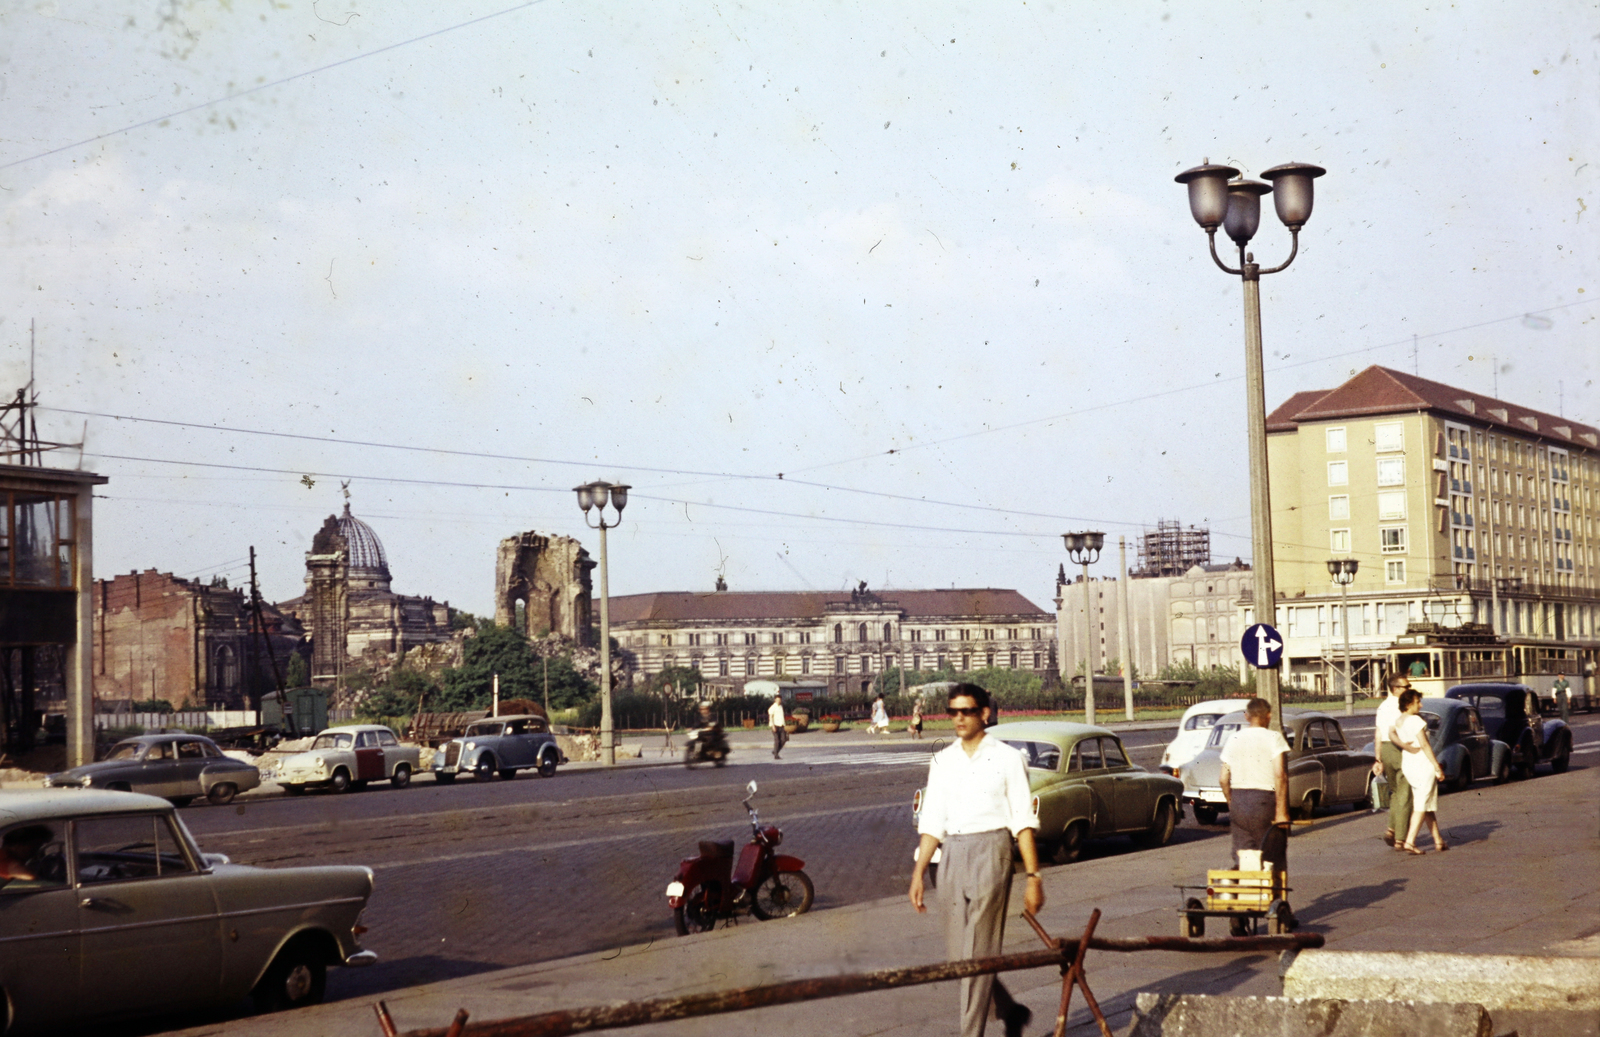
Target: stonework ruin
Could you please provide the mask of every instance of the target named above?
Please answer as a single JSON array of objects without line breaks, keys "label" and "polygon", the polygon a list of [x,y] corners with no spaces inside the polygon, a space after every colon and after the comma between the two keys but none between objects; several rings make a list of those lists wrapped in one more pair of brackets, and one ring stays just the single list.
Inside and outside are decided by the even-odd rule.
[{"label": "stonework ruin", "polygon": [[[532,530],[501,540],[496,554],[495,621],[499,626],[517,627],[532,640],[552,634],[578,645],[590,646],[595,642],[591,626],[591,573],[596,563],[575,538],[542,535]],[[518,602],[524,607],[520,622],[517,616]]]}]

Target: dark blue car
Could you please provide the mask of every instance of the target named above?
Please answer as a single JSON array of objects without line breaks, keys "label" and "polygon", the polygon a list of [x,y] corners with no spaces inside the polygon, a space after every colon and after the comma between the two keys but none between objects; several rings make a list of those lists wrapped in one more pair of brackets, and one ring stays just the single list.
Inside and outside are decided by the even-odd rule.
[{"label": "dark blue car", "polygon": [[1474,706],[1489,737],[1511,746],[1510,767],[1518,777],[1531,777],[1538,762],[1548,762],[1553,773],[1563,773],[1568,769],[1573,745],[1571,730],[1564,721],[1541,717],[1536,691],[1526,685],[1498,682],[1461,684],[1448,690],[1445,697],[1466,702]]}]

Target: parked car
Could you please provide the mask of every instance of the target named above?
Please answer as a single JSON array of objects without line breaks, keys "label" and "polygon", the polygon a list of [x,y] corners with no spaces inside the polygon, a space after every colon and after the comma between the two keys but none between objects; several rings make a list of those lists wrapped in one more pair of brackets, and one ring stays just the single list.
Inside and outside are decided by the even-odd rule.
[{"label": "parked car", "polygon": [[[1283,734],[1291,749],[1288,755],[1289,810],[1309,818],[1316,808],[1369,801],[1373,752],[1351,749],[1336,718],[1316,711],[1283,710]],[[1243,710],[1224,716],[1213,725],[1211,738],[1204,750],[1180,770],[1184,797],[1193,807],[1197,822],[1212,825],[1227,808],[1220,781],[1222,747],[1227,737],[1246,723]]]},{"label": "parked car", "polygon": [[93,788],[136,792],[162,797],[181,807],[202,796],[219,805],[229,803],[237,793],[259,787],[261,774],[255,765],[226,756],[209,737],[187,734],[160,734],[131,737],[113,745],[103,760],[47,776],[46,788]]},{"label": "parked car", "polygon": [[433,758],[433,776],[438,783],[450,783],[460,774],[471,774],[477,781],[487,781],[497,775],[509,781],[519,769],[536,769],[541,777],[553,777],[559,764],[568,763],[544,717],[536,715],[513,715],[483,718],[468,725],[463,734],[438,747]]},{"label": "parked car", "polygon": [[[1455,791],[1466,790],[1477,778],[1492,777],[1496,784],[1504,783],[1510,775],[1511,748],[1503,742],[1490,738],[1483,725],[1475,708],[1468,702],[1446,698],[1424,697],[1420,714],[1427,724],[1431,748],[1445,774],[1441,789]],[[1380,777],[1375,779],[1378,804],[1386,804],[1388,800],[1388,782]],[[1374,744],[1369,742],[1365,751],[1374,752]]]},{"label": "parked car", "polygon": [[89,1024],[135,1016],[230,1005],[251,994],[262,1010],[309,1005],[322,999],[328,965],[370,965],[377,956],[361,948],[359,919],[373,888],[373,871],[357,866],[263,869],[230,864],[225,856],[203,854],[169,801],[145,795],[103,791],[31,790],[0,792],[0,980],[0,1033],[92,1032]]},{"label": "parked car", "polygon": [[[1023,753],[1040,820],[1037,836],[1041,856],[1060,864],[1078,859],[1087,840],[1126,833],[1141,845],[1153,847],[1167,844],[1181,815],[1181,781],[1131,764],[1118,736],[1103,728],[1078,723],[1024,721],[995,725],[986,733]],[[914,794],[913,823],[919,815],[925,789]]]},{"label": "parked car", "polygon": [[1561,719],[1541,717],[1537,696],[1532,688],[1521,684],[1488,682],[1458,685],[1449,689],[1444,697],[1466,702],[1474,706],[1488,737],[1511,746],[1510,765],[1512,773],[1519,777],[1531,777],[1538,762],[1547,761],[1553,773],[1563,773],[1568,769],[1573,745],[1571,728]]},{"label": "parked car", "polygon": [[378,725],[351,725],[326,729],[318,734],[308,750],[289,756],[278,765],[277,780],[288,794],[297,795],[309,788],[328,788],[335,792],[364,787],[368,782],[387,780],[393,788],[405,788],[418,766],[420,751],[416,745],[402,745],[391,728]]},{"label": "parked car", "polygon": [[1160,765],[1163,773],[1172,774],[1189,762],[1205,748],[1213,727],[1224,715],[1234,712],[1241,708],[1239,699],[1205,700],[1188,707],[1180,719],[1176,736],[1164,750]]}]

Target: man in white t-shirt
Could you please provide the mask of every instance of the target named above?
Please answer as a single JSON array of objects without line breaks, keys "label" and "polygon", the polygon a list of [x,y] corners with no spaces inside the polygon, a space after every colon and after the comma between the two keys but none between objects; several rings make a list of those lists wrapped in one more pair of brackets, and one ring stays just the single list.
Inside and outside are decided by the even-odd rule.
[{"label": "man in white t-shirt", "polygon": [[1410,822],[1412,799],[1411,788],[1401,769],[1403,752],[1393,740],[1393,730],[1400,717],[1399,700],[1401,694],[1412,687],[1405,673],[1397,671],[1387,677],[1388,694],[1376,711],[1374,739],[1379,759],[1374,765],[1373,772],[1382,774],[1389,786],[1389,826],[1382,839],[1391,846],[1395,844],[1397,836],[1403,841]]},{"label": "man in white t-shirt", "polygon": [[[1025,910],[1036,914],[1045,903],[1035,839],[1038,822],[1022,753],[985,733],[983,718],[989,704],[989,692],[973,684],[956,684],[948,691],[948,711],[954,722],[957,741],[932,757],[918,824],[920,841],[908,897],[918,913],[924,912],[924,876],[935,849],[941,849],[940,898],[944,903],[947,952],[951,961],[1001,955],[1005,915],[1013,873],[1012,846],[1014,838],[1025,868]],[[982,1037],[990,1008],[1004,1025],[1007,1037],[1019,1037],[1032,1012],[1012,999],[1003,984],[991,974],[961,979],[959,988],[962,1037]]]},{"label": "man in white t-shirt", "polygon": [[1271,726],[1272,717],[1270,703],[1259,697],[1250,699],[1245,708],[1247,726],[1232,735],[1222,750],[1220,783],[1228,804],[1232,845],[1236,858],[1239,850],[1260,850],[1267,832],[1273,825],[1289,823],[1287,763],[1288,745],[1281,732]]},{"label": "man in white t-shirt", "polygon": [[784,707],[782,703],[781,692],[775,693],[773,701],[769,707],[769,724],[773,733],[773,758],[778,760],[786,739],[786,724]]}]

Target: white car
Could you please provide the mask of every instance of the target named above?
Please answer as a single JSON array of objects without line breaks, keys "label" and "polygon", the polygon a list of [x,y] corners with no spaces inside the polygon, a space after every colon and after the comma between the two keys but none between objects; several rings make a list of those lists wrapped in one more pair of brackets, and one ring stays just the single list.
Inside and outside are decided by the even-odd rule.
[{"label": "white car", "polygon": [[287,758],[278,766],[277,781],[290,796],[299,794],[309,787],[328,788],[337,793],[364,786],[370,781],[388,780],[393,788],[404,788],[418,767],[420,751],[416,745],[402,745],[391,728],[378,725],[351,725],[326,729],[317,735],[310,749]]},{"label": "white car", "polygon": [[1184,713],[1179,723],[1177,735],[1163,752],[1159,768],[1163,773],[1176,774],[1180,768],[1192,760],[1205,748],[1213,726],[1223,715],[1243,709],[1243,701],[1239,699],[1206,700],[1189,707]]}]

